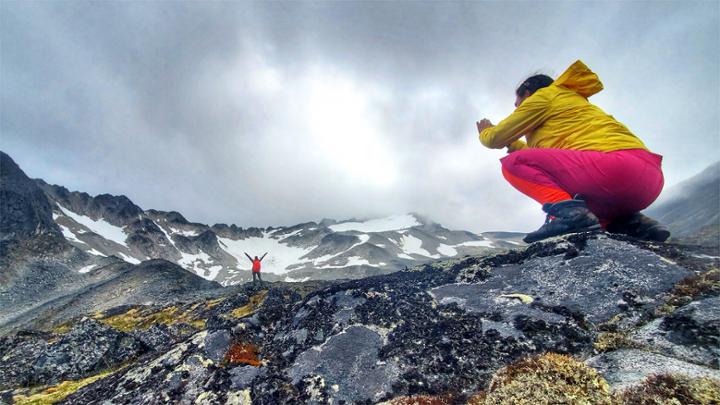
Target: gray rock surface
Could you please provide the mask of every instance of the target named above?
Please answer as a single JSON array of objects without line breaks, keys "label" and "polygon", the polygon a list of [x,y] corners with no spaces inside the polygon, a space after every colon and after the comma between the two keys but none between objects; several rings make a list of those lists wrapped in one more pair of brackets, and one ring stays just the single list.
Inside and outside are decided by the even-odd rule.
[{"label": "gray rock surface", "polygon": [[337,401],[357,402],[370,400],[376,402],[392,390],[391,383],[397,379],[399,371],[393,359],[386,361],[380,359],[379,352],[384,345],[383,338],[376,332],[364,326],[351,326],[328,339],[323,345],[311,348],[300,354],[287,372],[294,385],[303,380],[312,384],[305,389],[309,391],[320,390],[311,397],[309,403],[325,401],[328,396]]},{"label": "gray rock surface", "polygon": [[[429,290],[440,304],[453,302],[470,311],[483,312],[499,311],[507,317],[536,309],[561,306],[573,312],[585,315],[585,319],[594,323],[605,322],[620,311],[631,308],[651,309],[661,304],[659,294],[670,289],[675,283],[693,273],[655,254],[623,242],[605,238],[590,239],[577,256],[568,258],[560,255],[532,258],[520,264],[509,265],[495,269],[489,277],[480,284],[449,284]],[[523,294],[533,298],[530,308],[524,307],[519,299],[511,298],[512,294]]]},{"label": "gray rock surface", "polygon": [[663,354],[691,362],[716,368],[720,368],[720,297],[712,297],[693,302],[678,309],[667,317],[660,318],[653,321],[629,335],[630,339],[638,344],[645,345]]},{"label": "gray rock surface", "polygon": [[613,390],[623,390],[641,383],[650,375],[667,373],[684,375],[692,378],[707,377],[720,380],[720,371],[686,362],[674,358],[639,350],[623,349],[590,358],[586,363],[599,371],[602,376],[607,380]]}]

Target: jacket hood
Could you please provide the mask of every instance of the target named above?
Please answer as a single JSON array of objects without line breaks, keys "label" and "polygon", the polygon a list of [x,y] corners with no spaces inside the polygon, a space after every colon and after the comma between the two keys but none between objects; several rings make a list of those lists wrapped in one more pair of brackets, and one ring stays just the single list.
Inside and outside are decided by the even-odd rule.
[{"label": "jacket hood", "polygon": [[553,82],[553,84],[567,88],[576,92],[582,96],[587,98],[599,92],[603,89],[603,85],[598,76],[593,72],[581,61],[577,60],[562,74]]}]

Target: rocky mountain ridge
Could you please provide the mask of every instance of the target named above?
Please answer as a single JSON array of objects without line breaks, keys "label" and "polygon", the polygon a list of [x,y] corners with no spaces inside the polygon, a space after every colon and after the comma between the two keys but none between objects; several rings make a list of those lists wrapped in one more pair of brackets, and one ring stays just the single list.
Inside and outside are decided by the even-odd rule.
[{"label": "rocky mountain ridge", "polygon": [[694,244],[699,244],[716,248],[720,247],[720,161],[711,165],[701,172],[669,189],[664,193],[668,196],[663,198],[648,211],[649,214],[668,226],[674,240]]},{"label": "rocky mountain ridge", "polygon": [[[204,278],[229,285],[251,280],[250,263],[243,254],[258,255],[270,252],[263,264],[265,278],[269,280],[295,281],[313,279],[351,279],[392,272],[436,259],[483,253],[495,249],[509,248],[522,244],[519,233],[505,238],[477,235],[470,232],[449,230],[416,214],[398,215],[382,219],[337,221],[328,219],[288,227],[246,228],[224,224],[207,225],[189,222],[180,213],[173,211],[143,210],[126,197],[103,194],[94,197],[82,192],[72,192],[61,186],[50,185],[39,179],[34,182],[45,195],[33,195],[39,200],[50,207],[53,222],[45,220],[55,231],[60,230],[64,238],[75,247],[99,258],[114,256],[132,264],[151,259],[168,260]],[[2,160],[15,163],[4,153]],[[93,271],[92,266],[82,271]]]}]

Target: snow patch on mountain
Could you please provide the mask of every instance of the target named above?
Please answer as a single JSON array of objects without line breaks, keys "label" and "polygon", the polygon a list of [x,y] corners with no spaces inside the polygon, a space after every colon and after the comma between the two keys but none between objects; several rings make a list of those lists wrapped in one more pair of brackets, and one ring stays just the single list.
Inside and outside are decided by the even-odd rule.
[{"label": "snow patch on mountain", "polygon": [[[493,248],[495,247],[492,242],[493,241],[487,240],[481,240],[479,241],[470,241],[458,244],[457,246],[481,247],[486,247]],[[519,243],[515,243],[513,244],[517,244]],[[512,241],[507,241],[510,242]]]},{"label": "snow patch on mountain", "polygon": [[74,242],[78,243],[85,244],[83,241],[79,240],[73,232],[67,227],[61,224],[58,224],[64,237],[68,240]]},{"label": "snow patch on mountain", "polygon": [[[159,224],[157,224],[159,229],[163,232],[165,236],[169,241],[174,247],[176,246],[175,243],[171,237],[171,236],[164,228],[164,227]],[[181,254],[183,253],[181,252],[180,252]]]},{"label": "snow patch on mountain", "polygon": [[436,258],[440,258],[440,255],[433,255],[429,252],[421,247],[422,245],[422,240],[411,235],[403,235],[400,244],[401,249],[408,255],[415,254],[427,257]]},{"label": "snow patch on mountain", "polygon": [[173,234],[179,234],[188,237],[194,237],[199,235],[199,232],[195,230],[188,231],[184,230],[180,230],[170,227],[170,231],[171,230]]},{"label": "snow patch on mountain", "polygon": [[79,224],[84,226],[90,230],[106,239],[117,243],[123,246],[127,247],[125,240],[126,240],[127,236],[121,227],[114,226],[103,219],[95,220],[86,216],[76,214],[68,209],[59,204],[58,206],[64,215],[70,218]]},{"label": "snow patch on mountain", "polygon": [[223,266],[219,265],[211,265],[213,260],[209,255],[204,252],[201,252],[197,254],[191,254],[180,252],[182,257],[178,262],[181,266],[187,269],[191,269],[195,274],[208,280],[213,280],[217,277],[218,273],[222,270]]},{"label": "snow patch on mountain", "polygon": [[454,247],[444,244],[440,244],[437,249],[437,251],[441,254],[445,256],[453,256],[457,255],[457,251]]},{"label": "snow patch on mountain", "polygon": [[355,256],[347,258],[347,263],[340,265],[326,265],[317,268],[322,269],[326,269],[341,268],[353,266],[360,266],[364,265],[367,266],[378,267],[378,265],[374,265],[370,263],[367,259],[361,257]]},{"label": "snow patch on mountain", "polygon": [[127,255],[121,252],[116,253],[121,256],[122,259],[130,263],[135,264],[139,264],[141,261],[133,257]]},{"label": "snow patch on mountain", "polygon": [[417,219],[416,217],[410,214],[406,214],[404,215],[398,215],[377,219],[373,219],[362,222],[345,222],[329,226],[330,229],[335,232],[351,231],[368,232],[383,232],[392,231],[410,228],[416,226],[422,225]]},{"label": "snow patch on mountain", "polygon": [[94,264],[90,264],[90,265],[83,267],[77,271],[79,271],[79,273],[87,273],[93,269],[96,265]]}]

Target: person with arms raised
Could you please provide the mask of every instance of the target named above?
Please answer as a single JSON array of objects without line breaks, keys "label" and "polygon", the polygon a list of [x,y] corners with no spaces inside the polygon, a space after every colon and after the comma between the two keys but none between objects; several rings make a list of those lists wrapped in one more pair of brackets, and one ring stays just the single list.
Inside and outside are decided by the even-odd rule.
[{"label": "person with arms raised", "polygon": [[260,275],[261,269],[261,263],[264,258],[267,254],[267,252],[264,254],[259,259],[256,255],[253,260],[245,251],[244,253],[248,259],[252,262],[252,267],[253,283],[257,282],[256,281],[256,277],[260,284],[264,283],[263,282]]}]

